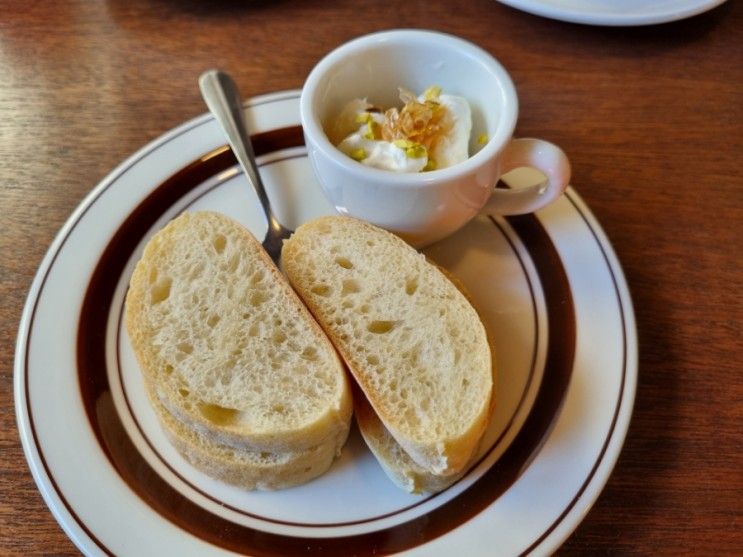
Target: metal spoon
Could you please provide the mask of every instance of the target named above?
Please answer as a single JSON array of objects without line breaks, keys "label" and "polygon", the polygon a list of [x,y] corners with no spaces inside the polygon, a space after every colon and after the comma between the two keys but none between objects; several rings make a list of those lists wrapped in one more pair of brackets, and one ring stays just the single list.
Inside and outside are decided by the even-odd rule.
[{"label": "metal spoon", "polygon": [[257,194],[268,221],[268,229],[262,245],[278,267],[281,254],[283,240],[289,237],[293,231],[282,226],[272,209],[255,160],[255,155],[244,118],[242,102],[237,87],[228,74],[218,70],[208,70],[199,77],[199,85],[202,96],[210,111],[225,132],[228,142],[246,177]]}]

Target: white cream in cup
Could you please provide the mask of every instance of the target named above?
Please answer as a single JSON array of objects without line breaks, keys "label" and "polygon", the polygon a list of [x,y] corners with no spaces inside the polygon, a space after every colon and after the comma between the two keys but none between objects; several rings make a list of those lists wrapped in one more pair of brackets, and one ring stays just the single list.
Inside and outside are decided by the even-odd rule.
[{"label": "white cream in cup", "polygon": [[[513,83],[504,68],[487,52],[464,40],[436,32],[413,30],[393,30],[364,36],[342,45],[323,58],[309,74],[301,94],[300,111],[309,159],[326,196],[340,213],[362,219],[398,234],[416,247],[422,247],[452,234],[481,211],[504,215],[528,213],[544,207],[562,194],[570,179],[570,162],[557,146],[539,139],[512,139],[518,112],[518,101]],[[385,108],[399,105],[398,86],[420,93],[431,86],[438,86],[446,93],[465,97],[472,111],[472,128],[469,159],[450,167],[419,173],[399,173],[364,166],[338,150],[324,132],[351,99],[366,98],[372,103]],[[494,189],[500,176],[512,169],[525,166],[536,168],[547,177],[545,184],[517,190]],[[487,137],[487,144],[479,144],[478,138]]]}]

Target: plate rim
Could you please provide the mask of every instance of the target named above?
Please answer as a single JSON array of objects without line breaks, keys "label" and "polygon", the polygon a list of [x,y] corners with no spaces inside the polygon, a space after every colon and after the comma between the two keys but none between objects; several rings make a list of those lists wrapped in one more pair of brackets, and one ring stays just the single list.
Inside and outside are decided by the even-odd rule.
[{"label": "plate rim", "polygon": [[[550,554],[558,549],[578,527],[601,495],[615,468],[624,445],[633,414],[636,395],[639,361],[638,340],[635,313],[630,290],[620,261],[602,226],[585,201],[570,185],[565,196],[576,209],[593,237],[611,274],[618,304],[621,309],[625,342],[624,378],[621,387],[623,391],[612,422],[611,431],[607,436],[599,458],[580,489],[553,528],[541,538],[543,544],[552,538],[552,544],[547,547]],[[536,540],[524,554],[529,553],[539,545]],[[571,522],[566,519],[572,515],[579,515]],[[602,475],[596,476],[600,468],[606,469]],[[594,489],[588,489],[595,483]]]}]

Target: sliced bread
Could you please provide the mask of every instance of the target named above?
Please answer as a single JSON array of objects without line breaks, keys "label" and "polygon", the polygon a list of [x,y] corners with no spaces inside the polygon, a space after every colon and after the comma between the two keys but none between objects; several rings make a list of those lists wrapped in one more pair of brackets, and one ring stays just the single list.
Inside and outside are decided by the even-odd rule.
[{"label": "sliced bread", "polygon": [[223,215],[211,212],[185,213],[171,222],[149,241],[131,279],[126,302],[126,324],[137,358],[153,397],[181,424],[203,440],[243,450],[283,453],[299,452],[336,440],[348,427],[352,411],[352,399],[344,368],[330,342],[257,241],[244,227]]},{"label": "sliced bread", "polygon": [[489,420],[493,382],[490,350],[485,330],[474,308],[452,283],[422,255],[392,234],[360,220],[338,216],[320,218],[301,226],[284,245],[282,262],[288,278],[340,352],[384,427],[418,466],[435,475],[450,476],[462,471],[474,452]]}]

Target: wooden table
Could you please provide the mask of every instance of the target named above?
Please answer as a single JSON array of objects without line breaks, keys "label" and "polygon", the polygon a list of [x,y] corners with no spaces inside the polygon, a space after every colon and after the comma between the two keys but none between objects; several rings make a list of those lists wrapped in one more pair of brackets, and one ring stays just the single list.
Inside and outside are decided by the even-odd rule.
[{"label": "wooden table", "polygon": [[605,228],[624,267],[635,303],[640,345],[639,383],[633,421],[617,467],[594,508],[562,548],[561,554],[739,554],[743,549],[743,425],[741,226],[743,222],[742,140],[743,112],[743,3],[732,2],[691,20],[644,28],[618,29],[581,26],[534,17],[488,0],[455,3],[402,1],[275,2],[168,0],[67,1],[63,2],[0,2],[0,306],[0,471],[0,554],[77,554],[76,549],[56,523],[33,483],[18,440],[12,394],[14,341],[24,301],[34,273],[54,235],[86,193],[123,158],[164,131],[204,111],[194,79],[209,66],[229,70],[246,95],[300,87],[313,64],[334,46],[358,35],[389,27],[424,27],[457,34],[490,50],[511,72],[521,96],[518,136],[540,136],[563,146],[573,162],[573,183]]}]

